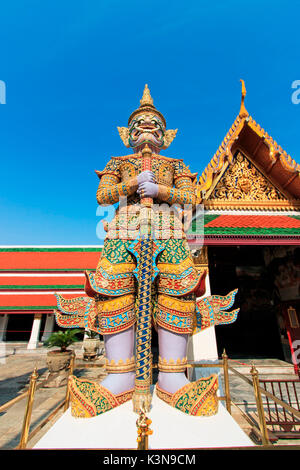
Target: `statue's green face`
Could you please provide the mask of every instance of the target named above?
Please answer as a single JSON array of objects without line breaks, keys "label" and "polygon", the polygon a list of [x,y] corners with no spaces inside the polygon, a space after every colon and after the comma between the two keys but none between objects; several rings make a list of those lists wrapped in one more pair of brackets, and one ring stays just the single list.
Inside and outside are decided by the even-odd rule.
[{"label": "statue's green face", "polygon": [[131,122],[129,128],[129,143],[130,147],[136,149],[142,145],[149,144],[153,146],[159,150],[163,147],[164,143],[165,127],[161,119],[157,115],[150,113],[145,113],[136,116]]}]

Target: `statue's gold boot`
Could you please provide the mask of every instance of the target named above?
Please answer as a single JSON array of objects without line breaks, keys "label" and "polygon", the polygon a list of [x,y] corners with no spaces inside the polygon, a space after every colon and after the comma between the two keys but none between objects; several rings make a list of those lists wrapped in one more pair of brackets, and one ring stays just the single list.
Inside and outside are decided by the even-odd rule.
[{"label": "statue's gold boot", "polygon": [[[114,394],[104,386],[94,381],[78,378],[75,375],[70,376],[68,385],[69,387],[71,407],[71,413],[73,417],[87,418],[94,417],[104,413],[132,399],[134,388],[130,389],[118,394]],[[111,362],[106,361],[106,371],[109,373],[124,373],[132,371],[135,369],[134,357],[123,362],[122,360],[116,363],[113,359]]]},{"label": "statue's gold boot", "polygon": [[173,407],[191,416],[210,416],[215,415],[218,411],[218,399],[217,395],[218,385],[218,376],[214,374],[206,378],[201,378],[194,382],[188,383],[172,394],[164,390],[157,385],[156,386],[156,393],[158,397]]},{"label": "statue's gold boot", "polygon": [[134,391],[134,389],[123,392],[119,394],[115,395],[106,388],[99,384],[93,381],[78,378],[74,376],[70,376],[69,380],[69,384],[71,407],[71,413],[73,417],[86,418],[94,417],[113,409],[131,399]]}]

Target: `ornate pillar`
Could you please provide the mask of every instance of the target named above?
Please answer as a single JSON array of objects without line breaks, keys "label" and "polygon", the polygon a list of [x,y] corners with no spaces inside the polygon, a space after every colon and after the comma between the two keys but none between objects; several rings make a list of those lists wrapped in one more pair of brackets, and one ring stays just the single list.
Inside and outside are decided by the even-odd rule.
[{"label": "ornate pillar", "polygon": [[27,346],[27,349],[36,349],[38,345],[39,341],[39,335],[41,326],[42,314],[35,314],[34,317],[31,334],[29,342]]},{"label": "ornate pillar", "polygon": [[[215,327],[211,327],[194,335],[189,338],[187,355],[189,361],[212,363],[218,361],[218,355],[215,331]],[[198,270],[202,272],[205,270],[207,271],[206,280],[206,291],[203,298],[207,297],[211,295],[210,280],[209,281],[208,253],[207,246],[203,246],[201,250],[200,255],[194,256],[194,261]],[[213,369],[210,373],[210,369],[205,369],[198,368],[194,369],[189,369],[191,375],[188,379],[194,380],[206,375],[206,376],[212,373],[216,373],[217,369]]]},{"label": "ornate pillar", "polygon": [[41,339],[42,341],[46,341],[52,333],[53,332],[54,324],[54,315],[52,314],[47,314],[44,330],[43,335]]},{"label": "ornate pillar", "polygon": [[1,314],[0,317],[0,342],[1,342],[5,341],[6,337],[6,332],[8,320],[9,317],[8,314]]}]

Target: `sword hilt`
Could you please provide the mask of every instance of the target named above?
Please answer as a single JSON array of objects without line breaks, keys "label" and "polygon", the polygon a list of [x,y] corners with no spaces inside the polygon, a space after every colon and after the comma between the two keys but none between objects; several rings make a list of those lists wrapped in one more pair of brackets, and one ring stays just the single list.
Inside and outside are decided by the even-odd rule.
[{"label": "sword hilt", "polygon": [[[141,152],[142,154],[142,171],[150,170],[151,172],[152,168],[152,152],[146,143],[146,145]],[[145,197],[147,198],[141,198],[141,203],[143,206],[150,207],[153,205],[153,199],[149,197]]]}]

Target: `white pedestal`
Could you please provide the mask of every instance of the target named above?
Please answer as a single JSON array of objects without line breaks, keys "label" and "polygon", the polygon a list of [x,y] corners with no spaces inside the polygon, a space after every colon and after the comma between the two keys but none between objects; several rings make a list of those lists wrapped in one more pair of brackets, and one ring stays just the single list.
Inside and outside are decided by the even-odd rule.
[{"label": "white pedestal", "polygon": [[[204,360],[216,361],[218,358],[218,353],[216,340],[215,329],[213,326],[201,332],[191,336],[189,339],[187,356],[188,355],[188,361],[201,362]],[[210,281],[209,276],[207,276],[205,281],[206,285],[206,289],[205,294],[201,299],[211,296]]]},{"label": "white pedestal", "polygon": [[[190,337],[188,342],[187,355],[189,362],[194,362],[209,363],[213,364],[218,362],[218,352],[215,331],[215,327],[212,326]],[[211,367],[213,368],[200,368],[188,369],[188,376],[189,380],[194,381],[202,377],[206,377],[212,374],[218,374],[220,378],[220,369]],[[205,280],[206,284],[206,289],[205,294],[202,299],[211,295],[210,280],[208,275]],[[219,380],[219,385],[221,388],[221,380]]]},{"label": "white pedestal", "polygon": [[[149,449],[177,449],[202,448],[245,447],[254,445],[234,420],[221,403],[217,414],[210,417],[195,417],[189,416],[171,407],[158,398],[154,392],[151,411],[146,415],[153,421],[150,427],[153,431],[153,435],[149,436]],[[136,422],[138,415],[132,411],[132,400],[102,415],[92,418],[73,418],[69,409],[62,416],[34,447],[35,449],[137,449],[137,433]]]}]

